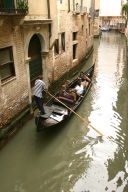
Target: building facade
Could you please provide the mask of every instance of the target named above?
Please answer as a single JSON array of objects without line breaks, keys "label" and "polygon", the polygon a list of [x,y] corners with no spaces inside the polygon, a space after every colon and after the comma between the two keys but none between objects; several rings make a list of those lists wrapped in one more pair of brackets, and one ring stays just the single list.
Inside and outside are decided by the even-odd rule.
[{"label": "building facade", "polygon": [[101,33],[100,27],[101,29],[100,24],[100,19],[99,15],[100,7],[100,0],[95,0],[94,14],[94,24],[93,29],[94,35],[93,33],[94,37],[98,37],[102,34]]},{"label": "building facade", "polygon": [[100,0],[100,15],[99,13],[100,19],[100,23],[102,27],[108,28],[116,30],[119,30],[120,32],[124,32],[125,28],[125,21],[122,16],[122,11],[121,13],[122,5],[123,1],[121,0],[113,1],[112,0],[111,5],[110,7],[110,2],[108,1]]},{"label": "building facade", "polygon": [[35,80],[39,75],[43,74],[44,80],[48,86],[54,81],[60,78],[65,73],[75,66],[79,64],[80,62],[86,55],[93,45],[93,40],[92,21],[87,10],[87,4],[86,0],[52,0],[52,5],[49,0],[38,0],[38,2],[33,0],[0,0],[0,104],[1,108],[0,113],[0,127],[2,127],[28,106],[32,101],[32,90]]}]

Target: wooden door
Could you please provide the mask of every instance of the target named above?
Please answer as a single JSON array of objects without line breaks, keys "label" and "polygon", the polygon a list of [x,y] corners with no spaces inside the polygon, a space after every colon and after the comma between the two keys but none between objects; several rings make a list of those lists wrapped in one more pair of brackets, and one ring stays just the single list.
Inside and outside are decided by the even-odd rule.
[{"label": "wooden door", "polygon": [[29,62],[30,78],[31,84],[33,87],[33,83],[38,76],[41,75],[42,75],[42,63],[41,50],[41,46],[39,37],[36,35],[35,35],[31,38],[28,51],[28,57],[32,58],[31,59],[31,61]]}]

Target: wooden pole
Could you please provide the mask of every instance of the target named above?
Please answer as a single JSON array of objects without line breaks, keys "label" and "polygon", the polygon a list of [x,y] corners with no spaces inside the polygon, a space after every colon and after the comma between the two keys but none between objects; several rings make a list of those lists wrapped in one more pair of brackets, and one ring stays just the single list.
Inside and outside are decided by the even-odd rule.
[{"label": "wooden pole", "polygon": [[96,131],[99,135],[104,136],[102,133],[95,128],[87,121],[77,113],[68,106],[61,101],[55,97],[48,91],[43,90],[56,100],[63,105],[68,109],[71,111],[80,119],[88,126],[89,126]]}]

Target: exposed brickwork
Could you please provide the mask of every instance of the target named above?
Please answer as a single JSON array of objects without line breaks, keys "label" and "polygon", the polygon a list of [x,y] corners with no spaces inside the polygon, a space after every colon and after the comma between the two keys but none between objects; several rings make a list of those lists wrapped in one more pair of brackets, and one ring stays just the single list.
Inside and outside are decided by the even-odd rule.
[{"label": "exposed brickwork", "polygon": [[[47,72],[47,81],[49,85],[54,80],[56,80],[61,77],[64,73],[69,71],[73,67],[79,64],[80,62],[86,55],[93,43],[92,36],[92,30],[90,27],[90,35],[89,32],[89,23],[87,15],[75,15],[71,12],[67,13],[67,11],[61,11],[59,14],[58,26],[58,30],[56,30],[56,26],[53,25],[52,32],[56,32],[56,34],[52,33],[51,40],[56,40],[54,39],[59,38],[59,43],[61,38],[61,33],[65,31],[65,52],[61,52],[61,42],[59,45],[59,54],[54,57],[54,50],[52,45],[53,41],[50,41],[50,51],[49,48],[49,32],[48,25],[32,26],[14,26],[9,19],[5,19],[4,24],[0,28],[0,48],[11,46],[13,47],[13,53],[14,61],[16,76],[8,82],[4,83],[0,83],[0,107],[1,105],[0,114],[0,127],[5,124],[11,119],[13,118],[23,109],[30,103],[30,97],[31,97],[29,88],[30,86],[28,83],[30,78],[27,69],[27,65],[26,61],[28,57],[28,50],[29,44],[31,37],[35,34],[39,35],[42,49],[41,52],[49,51],[48,55],[45,60],[45,68]],[[73,60],[73,43],[76,43],[77,43],[76,59]],[[77,32],[77,39],[73,42],[72,35],[73,32]],[[42,66],[44,71],[44,58],[42,55],[42,62],[43,60]]]},{"label": "exposed brickwork", "polygon": [[26,71],[24,59],[23,39],[21,33],[20,27],[12,27],[11,23],[6,21],[2,27],[0,27],[0,48],[11,46],[13,47],[13,51],[14,63],[15,67],[16,77],[7,82],[1,83],[1,87],[0,88],[1,92],[0,97],[0,107],[1,105],[0,114],[0,126],[6,124],[7,121],[11,119],[19,112],[28,104],[28,89]]},{"label": "exposed brickwork", "polygon": [[[92,31],[92,27],[89,35],[89,24],[88,17],[87,15],[83,15],[77,14],[79,15],[73,15],[72,11],[67,14],[67,11],[60,11],[58,22],[59,23],[58,30],[58,38],[60,43],[61,39],[60,33],[65,32],[65,52],[61,52],[61,44],[59,43],[60,44],[59,49],[59,54],[55,56],[52,49],[51,52],[50,52],[48,60],[49,60],[48,70],[49,72],[49,78],[53,78],[48,80],[50,81],[58,79],[62,74],[63,74],[79,63],[86,55],[91,46],[92,46],[93,42]],[[77,47],[76,58],[77,59],[73,60],[73,45],[72,34],[73,32],[77,32],[77,41],[76,39]],[[52,65],[53,66],[54,72],[51,69],[50,71]],[[51,73],[53,74],[50,75],[50,72]]]}]

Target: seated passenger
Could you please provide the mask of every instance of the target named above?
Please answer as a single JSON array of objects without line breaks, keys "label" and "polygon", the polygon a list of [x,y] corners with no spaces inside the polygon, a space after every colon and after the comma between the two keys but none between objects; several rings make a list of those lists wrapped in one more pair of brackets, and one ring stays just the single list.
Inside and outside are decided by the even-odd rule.
[{"label": "seated passenger", "polygon": [[69,97],[68,96],[74,97],[73,98],[73,100],[76,101],[76,93],[71,91],[72,90],[68,90],[66,85],[64,85],[66,84],[62,85],[62,87],[59,93],[61,95]]},{"label": "seated passenger", "polygon": [[74,101],[76,101],[76,95],[77,97],[76,92],[76,90],[72,89],[67,89],[66,92],[67,94],[73,97]]},{"label": "seated passenger", "polygon": [[89,82],[90,81],[91,81],[89,77],[88,76],[83,73],[85,72],[80,72],[80,74],[78,78],[80,80],[81,80],[83,86],[86,87],[88,86]]},{"label": "seated passenger", "polygon": [[81,86],[82,84],[85,89],[88,85],[89,83],[89,82],[85,80],[86,81],[82,81],[81,84]]},{"label": "seated passenger", "polygon": [[85,76],[83,71],[81,71],[79,77],[78,78],[79,80],[84,81],[85,80]]},{"label": "seated passenger", "polygon": [[82,95],[84,91],[84,87],[79,81],[77,85],[75,88],[76,92],[78,96]]},{"label": "seated passenger", "polygon": [[83,74],[85,73],[81,71],[79,76],[78,79],[82,80],[80,81],[85,81],[85,80],[89,82],[90,80],[90,79],[87,75]]},{"label": "seated passenger", "polygon": [[84,91],[84,87],[81,83],[81,81],[78,81],[78,82],[75,88],[71,89],[70,88],[70,92],[72,92],[73,94],[73,92],[77,94],[79,96],[81,96],[82,95]]},{"label": "seated passenger", "polygon": [[65,84],[63,86],[62,84],[61,90],[60,88],[59,94],[62,95],[64,94],[67,88]]},{"label": "seated passenger", "polygon": [[86,74],[85,76],[85,80],[88,82],[92,81],[91,80]]},{"label": "seated passenger", "polygon": [[65,84],[67,88],[70,83],[70,80],[66,80],[65,83]]}]

